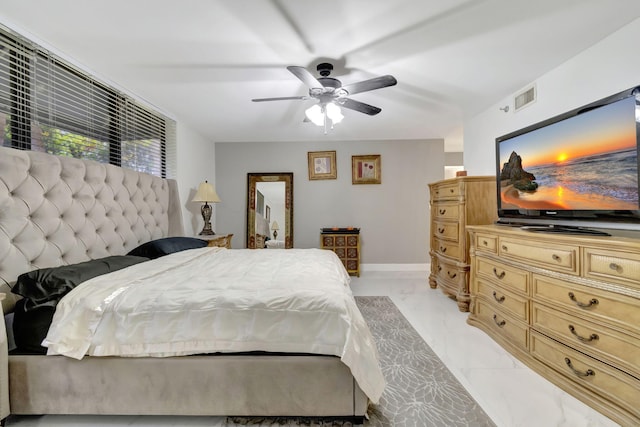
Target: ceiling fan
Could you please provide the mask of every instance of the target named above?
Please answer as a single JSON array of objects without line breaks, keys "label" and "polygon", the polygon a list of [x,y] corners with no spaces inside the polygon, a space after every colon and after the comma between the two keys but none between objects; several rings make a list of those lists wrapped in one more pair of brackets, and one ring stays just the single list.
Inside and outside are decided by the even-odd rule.
[{"label": "ceiling fan", "polygon": [[332,124],[338,123],[343,117],[338,106],[357,111],[372,116],[382,112],[380,108],[358,101],[349,98],[350,95],[392,86],[397,84],[397,80],[392,75],[386,75],[350,84],[343,86],[340,80],[329,76],[334,66],[329,63],[319,63],[316,68],[320,77],[316,79],[306,68],[299,66],[287,66],[288,70],[309,87],[308,95],[302,96],[281,97],[252,99],[253,102],[288,100],[301,100],[316,99],[320,102],[306,111],[307,118],[319,126],[324,125],[326,131],[327,118],[331,120]]}]

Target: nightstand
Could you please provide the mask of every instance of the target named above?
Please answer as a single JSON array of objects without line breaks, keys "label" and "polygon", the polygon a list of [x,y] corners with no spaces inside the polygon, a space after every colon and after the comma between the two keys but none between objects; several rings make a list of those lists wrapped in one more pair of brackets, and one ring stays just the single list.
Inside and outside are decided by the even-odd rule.
[{"label": "nightstand", "polygon": [[323,228],[320,237],[322,249],[328,249],[334,251],[345,267],[349,274],[353,274],[359,277],[360,253],[359,228]]},{"label": "nightstand", "polygon": [[216,234],[214,235],[198,235],[197,238],[208,241],[208,247],[224,247],[231,250],[231,241],[234,234]]}]

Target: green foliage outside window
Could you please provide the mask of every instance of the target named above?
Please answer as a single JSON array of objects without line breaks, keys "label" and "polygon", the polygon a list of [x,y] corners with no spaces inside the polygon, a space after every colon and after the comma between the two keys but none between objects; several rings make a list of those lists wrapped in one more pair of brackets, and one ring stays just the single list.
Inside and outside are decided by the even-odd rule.
[{"label": "green foliage outside window", "polygon": [[[38,126],[32,126],[31,150],[43,152],[54,155],[88,159],[104,163],[109,163],[109,143],[75,133],[44,125]],[[160,145],[156,139],[124,141],[121,144],[121,162],[122,166],[142,172],[153,174],[159,176],[161,171],[157,161],[161,157]],[[11,146],[11,125],[10,116],[0,116],[0,125],[4,123],[2,137],[2,146]]]}]

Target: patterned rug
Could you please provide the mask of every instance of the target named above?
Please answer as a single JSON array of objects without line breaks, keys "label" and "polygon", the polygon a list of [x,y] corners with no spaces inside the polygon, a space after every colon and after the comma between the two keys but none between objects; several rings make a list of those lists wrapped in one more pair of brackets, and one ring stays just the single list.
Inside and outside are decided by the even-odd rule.
[{"label": "patterned rug", "polygon": [[[367,427],[394,426],[446,427],[459,426],[489,427],[495,425],[436,355],[388,297],[371,297],[357,296],[356,301],[377,343],[381,365],[387,384],[379,403],[370,407],[368,420],[363,424]],[[223,425],[228,426],[248,425],[253,426],[278,426],[349,427],[353,424],[348,422],[290,419],[228,418]]]}]

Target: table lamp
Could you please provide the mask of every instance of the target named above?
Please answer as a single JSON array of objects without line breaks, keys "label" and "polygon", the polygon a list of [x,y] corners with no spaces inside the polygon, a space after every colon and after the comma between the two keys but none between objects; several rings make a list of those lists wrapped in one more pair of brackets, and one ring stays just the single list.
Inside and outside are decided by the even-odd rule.
[{"label": "table lamp", "polygon": [[203,235],[214,235],[215,233],[212,229],[211,222],[210,222],[212,214],[212,207],[207,203],[216,203],[221,201],[217,194],[214,186],[206,181],[200,184],[192,202],[204,202],[201,208],[201,211],[204,222],[203,230],[198,234]]}]

